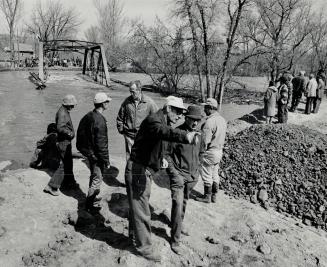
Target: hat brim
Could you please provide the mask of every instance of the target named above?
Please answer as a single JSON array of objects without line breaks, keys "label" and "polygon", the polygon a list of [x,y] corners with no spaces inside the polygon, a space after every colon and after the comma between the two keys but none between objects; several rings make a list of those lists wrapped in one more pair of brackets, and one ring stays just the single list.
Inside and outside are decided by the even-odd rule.
[{"label": "hat brim", "polygon": [[171,104],[169,106],[173,107],[177,109],[183,110],[184,113],[187,109],[183,106]]},{"label": "hat brim", "polygon": [[185,117],[188,117],[195,120],[201,120],[202,119],[202,115],[185,115]]}]

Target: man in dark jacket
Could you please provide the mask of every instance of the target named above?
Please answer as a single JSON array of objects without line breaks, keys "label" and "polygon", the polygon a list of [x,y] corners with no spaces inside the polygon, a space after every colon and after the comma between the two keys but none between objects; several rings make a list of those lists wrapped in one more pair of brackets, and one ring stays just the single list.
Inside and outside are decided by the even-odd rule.
[{"label": "man in dark jacket", "polygon": [[174,129],[168,125],[175,123],[182,115],[184,108],[182,99],[173,96],[169,96],[163,109],[154,114],[150,115],[143,121],[137,134],[135,140],[127,166],[125,175],[127,192],[130,207],[129,228],[130,238],[134,239],[137,251],[147,259],[155,261],[160,261],[160,255],[153,251],[151,239],[151,215],[149,203],[152,175],[162,167],[167,167],[168,162],[164,160],[165,148],[163,141],[169,141],[185,143],[191,143],[197,141],[197,132],[188,132],[178,129]]},{"label": "man in dark jacket", "polygon": [[140,81],[132,81],[129,86],[131,95],[125,99],[121,106],[116,120],[118,132],[124,136],[125,141],[126,155],[126,159],[128,160],[130,156],[132,146],[137,132],[142,122],[147,116],[156,112],[158,108],[154,101],[149,97],[143,94]]},{"label": "man in dark jacket", "polygon": [[76,188],[78,185],[75,180],[73,172],[73,168],[72,149],[71,142],[75,135],[74,129],[70,115],[70,112],[74,107],[77,103],[76,98],[72,95],[66,95],[63,100],[62,105],[56,114],[56,118],[57,140],[57,145],[60,155],[61,160],[59,167],[55,172],[48,184],[44,189],[44,192],[48,193],[55,196],[60,195],[58,190],[60,187],[68,189]]},{"label": "man in dark jacket", "polygon": [[[193,144],[171,143],[168,146],[166,158],[169,164],[167,170],[170,180],[171,195],[172,199],[171,220],[171,247],[174,252],[179,255],[184,254],[181,246],[180,245],[180,239],[181,233],[188,236],[188,233],[183,226],[183,221],[186,209],[187,202],[191,191],[197,183],[200,173],[200,148],[201,142],[194,145]],[[201,108],[197,106],[189,106],[185,117],[185,121],[178,129],[190,132],[199,130],[198,125],[202,118]]]},{"label": "man in dark jacket", "polygon": [[306,80],[304,75],[305,73],[304,71],[300,71],[298,76],[292,79],[293,90],[292,105],[290,111],[293,112],[296,110],[299,104],[303,94],[305,92],[306,88]]},{"label": "man in dark jacket", "polygon": [[98,206],[94,206],[96,197],[100,192],[100,188],[103,178],[103,173],[105,168],[110,168],[108,145],[108,137],[107,122],[103,114],[104,110],[108,109],[111,98],[101,91],[95,95],[94,102],[95,109],[86,114],[80,121],[77,132],[77,140],[76,145],[78,150],[88,159],[91,173],[90,178],[88,193],[86,201],[86,210],[92,213],[98,211],[102,208]]}]

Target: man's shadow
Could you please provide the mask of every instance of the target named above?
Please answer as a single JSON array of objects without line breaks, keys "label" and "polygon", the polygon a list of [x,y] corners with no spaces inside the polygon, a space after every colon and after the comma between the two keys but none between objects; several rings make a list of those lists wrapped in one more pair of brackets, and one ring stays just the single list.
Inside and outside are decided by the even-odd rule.
[{"label": "man's shadow", "polygon": [[[114,214],[120,217],[128,220],[129,209],[128,198],[127,200],[127,195],[120,193],[112,193],[111,198],[108,202],[108,206],[110,211]],[[151,216],[151,220],[154,221],[159,221],[163,223],[169,225],[171,221],[160,214],[156,214],[154,211],[154,208],[150,205]],[[165,229],[160,227],[156,227],[152,226],[151,228],[153,233],[169,242],[169,237],[166,233]]]},{"label": "man's shadow", "polygon": [[[78,202],[77,209],[77,218],[74,218],[74,216],[70,216],[69,223],[73,225],[76,232],[82,233],[85,237],[93,239],[104,242],[110,246],[115,249],[126,250],[134,254],[137,254],[128,237],[121,233],[116,232],[110,227],[110,223],[107,218],[105,218],[101,212],[93,213],[88,212],[85,208],[86,194],[79,187],[69,190],[60,190],[64,195],[75,198]],[[117,175],[112,177],[117,177],[118,173],[117,168],[113,167],[113,173]]]}]

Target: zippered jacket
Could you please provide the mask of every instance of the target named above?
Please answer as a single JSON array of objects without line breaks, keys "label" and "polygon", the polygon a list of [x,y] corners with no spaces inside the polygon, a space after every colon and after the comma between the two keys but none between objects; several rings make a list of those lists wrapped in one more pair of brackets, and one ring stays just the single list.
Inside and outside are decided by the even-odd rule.
[{"label": "zippered jacket", "polygon": [[104,163],[108,165],[110,163],[109,158],[108,141],[108,137],[107,122],[104,116],[100,113],[94,110],[86,114],[81,120],[78,127],[76,145],[78,150],[86,157],[91,161],[96,162]]},{"label": "zippered jacket", "polygon": [[135,138],[136,134],[139,129],[142,122],[147,116],[156,112],[157,112],[158,108],[154,101],[149,97],[143,94],[140,101],[136,106],[136,104],[131,96],[127,97],[121,106],[116,120],[117,124],[117,128],[119,133],[127,136],[133,139]]}]

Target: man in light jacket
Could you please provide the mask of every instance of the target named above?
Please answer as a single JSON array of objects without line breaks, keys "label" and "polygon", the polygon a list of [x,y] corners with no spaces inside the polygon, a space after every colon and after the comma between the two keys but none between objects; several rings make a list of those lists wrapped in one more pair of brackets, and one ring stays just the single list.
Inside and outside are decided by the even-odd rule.
[{"label": "man in light jacket", "polygon": [[306,93],[307,91],[307,99],[305,111],[305,114],[310,114],[311,112],[315,112],[313,110],[313,106],[317,93],[318,84],[315,78],[314,74],[310,74],[309,79],[310,79],[308,83]]},{"label": "man in light jacket", "polygon": [[203,146],[202,150],[204,151],[201,156],[201,177],[203,181],[204,185],[204,195],[201,197],[197,197],[196,200],[205,203],[216,202],[216,195],[218,191],[220,179],[218,173],[219,168],[219,164],[222,158],[227,126],[225,119],[217,112],[218,104],[216,100],[212,98],[208,98],[206,103],[204,103],[204,111],[207,116],[207,118],[203,125],[202,130],[202,134]]},{"label": "man in light jacket", "polygon": [[128,160],[130,156],[132,146],[137,132],[142,122],[147,116],[156,112],[158,108],[154,101],[149,97],[143,94],[140,81],[132,81],[129,86],[131,95],[125,99],[121,106],[116,120],[118,132],[123,135],[125,140],[126,158]]}]

